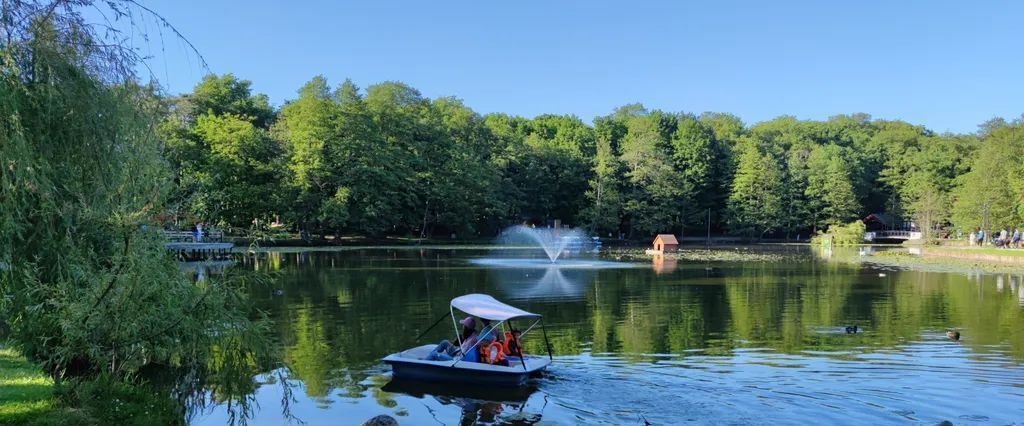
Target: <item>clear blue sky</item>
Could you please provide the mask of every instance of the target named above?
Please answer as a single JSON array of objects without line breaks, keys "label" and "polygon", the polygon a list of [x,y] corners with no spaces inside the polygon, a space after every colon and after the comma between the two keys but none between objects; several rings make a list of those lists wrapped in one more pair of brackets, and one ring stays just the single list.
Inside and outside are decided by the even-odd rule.
[{"label": "clear blue sky", "polygon": [[[147,3],[161,13],[194,43],[215,73],[231,73],[252,81],[256,91],[268,94],[276,106],[294,97],[298,87],[316,74],[324,74],[333,85],[351,77],[361,87],[387,80],[400,80],[420,90],[426,97],[455,96],[480,113],[503,112],[531,117],[541,113],[576,114],[588,122],[623,104],[639,101],[651,109],[694,112],[715,111],[732,112],[749,124],[785,114],[820,120],[839,113],[867,112],[876,118],[902,119],[940,131],[973,132],[981,122],[996,116],[1019,117],[1024,108],[1024,2],[886,1],[704,1],[700,2],[506,1],[263,1],[177,0]],[[206,73],[178,42],[164,33],[163,53],[157,36],[143,49],[155,55],[151,68],[171,93],[187,92]]]}]

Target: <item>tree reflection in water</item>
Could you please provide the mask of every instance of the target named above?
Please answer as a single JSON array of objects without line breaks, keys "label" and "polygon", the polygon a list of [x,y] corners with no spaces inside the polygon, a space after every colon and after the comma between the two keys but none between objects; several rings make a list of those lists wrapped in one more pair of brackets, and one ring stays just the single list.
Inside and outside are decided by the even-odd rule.
[{"label": "tree reflection in water", "polygon": [[[413,339],[445,311],[452,297],[472,292],[489,293],[544,316],[557,359],[552,374],[538,383],[523,412],[557,422],[604,415],[615,421],[635,421],[636,417],[613,417],[622,410],[614,396],[644,397],[632,388],[643,383],[706,389],[701,409],[718,406],[713,392],[728,392],[728,405],[773,413],[773,418],[785,418],[785,413],[773,411],[772,397],[751,392],[767,386],[814,388],[826,377],[841,381],[819,397],[821,414],[827,404],[841,406],[846,416],[896,410],[885,401],[871,400],[874,405],[838,404],[865,387],[888,387],[906,370],[915,380],[901,385],[926,393],[958,386],[961,392],[985,393],[998,383],[1024,387],[1024,282],[1019,274],[989,275],[886,270],[883,278],[875,267],[803,257],[789,262],[714,263],[710,273],[705,263],[678,262],[674,271],[658,274],[652,267],[627,269],[496,269],[467,262],[481,253],[467,250],[363,250],[327,253],[262,255],[258,268],[279,271],[282,294],[254,290],[252,297],[271,317],[290,380],[303,386],[296,396],[301,407],[308,402],[322,408],[298,415],[308,421],[343,418],[362,421],[377,414],[407,415],[415,423],[430,423],[432,414],[449,423],[452,405],[466,405],[478,417],[488,418],[498,406],[477,405],[436,389],[393,393],[385,386],[389,373],[379,360],[387,353],[452,337],[450,328],[438,327],[418,342]],[[613,395],[581,412],[580,391],[569,392],[565,384]],[[970,405],[981,412],[996,411],[1008,401],[990,391],[985,399],[973,399]],[[745,379],[764,374],[774,377],[806,364],[811,372],[739,387]],[[959,404],[956,394],[931,395],[923,401],[946,407]],[[687,405],[664,397],[656,404],[666,417]],[[526,352],[544,353],[543,339],[524,340]],[[540,411],[530,408],[547,398],[571,398]],[[501,419],[519,406],[491,398],[474,399],[501,403]],[[959,329],[964,337],[955,343],[944,337],[946,329]],[[853,335],[841,331],[854,324],[864,331]],[[914,408],[923,413],[942,411],[928,406]],[[655,422],[659,413],[641,413]],[[268,401],[256,418],[265,418]],[[743,419],[711,410],[710,414]],[[916,364],[942,363],[921,369]],[[949,375],[953,366],[964,374]],[[684,368],[678,373],[664,368]]]}]

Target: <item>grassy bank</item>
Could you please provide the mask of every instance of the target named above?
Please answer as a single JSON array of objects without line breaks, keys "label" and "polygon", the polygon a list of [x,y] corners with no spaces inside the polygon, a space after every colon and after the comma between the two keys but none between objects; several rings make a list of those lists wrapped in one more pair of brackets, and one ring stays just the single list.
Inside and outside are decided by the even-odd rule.
[{"label": "grassy bank", "polygon": [[944,254],[951,255],[964,255],[969,256],[974,255],[993,256],[1006,257],[1014,261],[1019,260],[1024,263],[1024,249],[1003,249],[991,247],[945,246],[931,247],[925,248],[924,253],[939,256]]},{"label": "grassy bank", "polygon": [[[872,255],[857,260],[883,266],[891,266],[924,271],[943,272],[960,272],[975,271],[993,273],[1000,273],[1019,272],[1024,264],[1024,253],[1018,254],[1021,263],[1005,262],[965,257],[950,256],[948,252],[935,252],[931,249],[925,249],[922,255],[911,254],[902,250],[893,250],[877,252]],[[980,248],[976,249],[965,248],[952,250],[972,252],[976,250],[982,254],[990,250],[1002,253],[1006,250]]]},{"label": "grassy bank", "polygon": [[0,425],[82,425],[111,424],[124,425],[181,424],[181,417],[168,393],[142,385],[134,385],[103,377],[78,382],[73,393],[61,393],[54,385],[52,379],[41,371],[39,367],[27,360],[15,351],[0,344]]},{"label": "grassy bank", "polygon": [[37,367],[9,348],[0,347],[0,424],[58,425],[68,423],[74,416],[65,409],[61,408],[54,394],[53,381]]}]

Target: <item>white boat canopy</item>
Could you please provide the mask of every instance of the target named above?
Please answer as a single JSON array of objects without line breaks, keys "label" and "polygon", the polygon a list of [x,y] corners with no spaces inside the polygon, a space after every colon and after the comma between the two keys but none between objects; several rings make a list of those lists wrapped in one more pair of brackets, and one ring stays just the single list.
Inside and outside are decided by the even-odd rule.
[{"label": "white boat canopy", "polygon": [[524,311],[520,309],[503,303],[488,295],[482,294],[469,294],[457,297],[451,300],[451,306],[470,315],[480,318],[495,321],[505,321],[518,318],[540,318],[541,315]]}]

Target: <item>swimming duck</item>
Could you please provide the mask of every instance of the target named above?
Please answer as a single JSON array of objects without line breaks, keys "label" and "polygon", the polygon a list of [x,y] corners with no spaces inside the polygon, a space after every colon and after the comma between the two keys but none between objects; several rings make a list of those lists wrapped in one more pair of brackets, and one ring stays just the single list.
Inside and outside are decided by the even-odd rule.
[{"label": "swimming duck", "polygon": [[949,330],[946,334],[949,339],[955,340],[959,340],[961,335],[959,331]]},{"label": "swimming duck", "polygon": [[852,326],[847,326],[845,329],[846,333],[849,334],[856,334],[858,331],[858,326],[854,325]]}]

